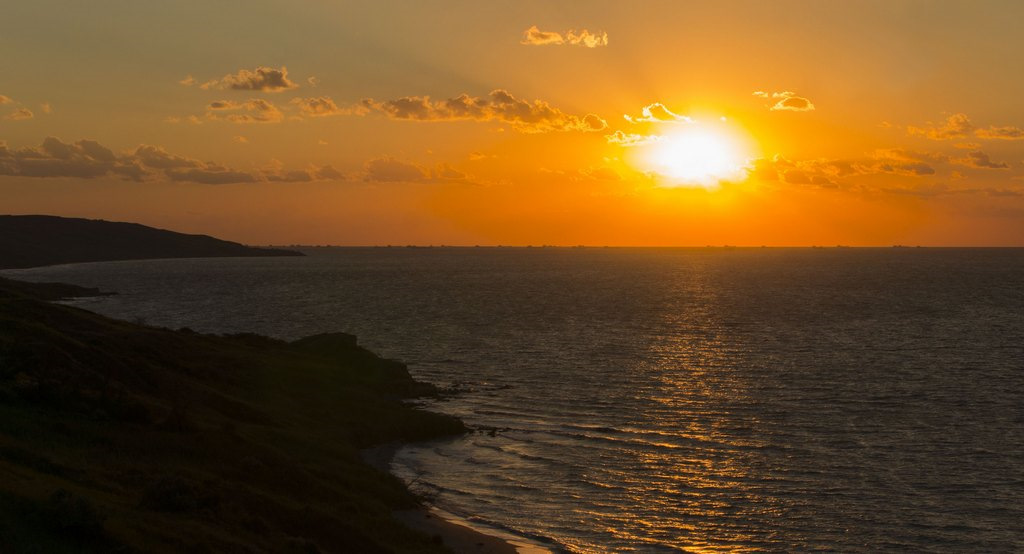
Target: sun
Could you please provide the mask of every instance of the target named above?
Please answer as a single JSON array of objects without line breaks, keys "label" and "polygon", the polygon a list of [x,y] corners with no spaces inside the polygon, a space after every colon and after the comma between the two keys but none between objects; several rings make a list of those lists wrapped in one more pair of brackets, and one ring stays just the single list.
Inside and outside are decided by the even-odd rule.
[{"label": "sun", "polygon": [[691,122],[682,128],[665,135],[645,148],[638,161],[640,165],[662,177],[663,186],[677,187],[686,186],[692,187],[717,188],[723,181],[739,181],[747,176],[746,167],[750,158],[750,148],[737,131],[722,125],[715,126]]}]

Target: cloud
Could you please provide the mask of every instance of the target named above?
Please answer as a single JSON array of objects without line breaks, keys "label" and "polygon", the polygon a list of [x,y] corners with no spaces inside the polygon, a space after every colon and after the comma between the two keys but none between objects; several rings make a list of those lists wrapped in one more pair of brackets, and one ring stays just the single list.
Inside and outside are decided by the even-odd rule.
[{"label": "cloud", "polygon": [[1013,126],[993,126],[983,129],[976,129],[975,136],[985,139],[1016,140],[1024,140],[1024,129]]},{"label": "cloud", "polygon": [[118,175],[135,180],[141,180],[143,171],[131,157],[118,157],[110,150],[92,140],[83,140],[73,143],[65,143],[54,137],[47,137],[39,147],[13,150],[7,148],[6,144],[0,142],[0,175],[27,177],[71,177],[89,179],[109,175]]},{"label": "cloud", "polygon": [[593,48],[608,45],[608,36],[606,32],[592,32],[586,29],[578,31],[570,30],[564,34],[557,32],[541,30],[534,24],[524,32],[520,44],[537,46],[550,45],[575,45]]},{"label": "cloud", "polygon": [[940,140],[959,139],[966,138],[970,132],[975,128],[966,114],[961,113],[957,113],[950,116],[941,124],[937,125],[930,122],[926,127],[907,126],[908,134],[922,136],[932,140]]},{"label": "cloud", "polygon": [[248,143],[250,141],[247,137],[239,135],[235,135],[232,140],[237,143],[244,144]]},{"label": "cloud", "polygon": [[427,168],[414,163],[401,161],[389,156],[368,160],[364,165],[363,181],[372,182],[406,182],[411,183],[442,182],[467,182],[470,176],[446,163],[440,163],[432,168]]},{"label": "cloud", "polygon": [[559,32],[541,31],[535,24],[523,32],[523,38],[519,43],[527,45],[559,45],[565,43],[564,37]]},{"label": "cloud", "polygon": [[468,175],[446,163],[441,163],[431,170],[430,175],[434,180],[441,181],[463,182],[468,179]]},{"label": "cloud", "polygon": [[53,111],[52,105],[48,102],[44,102],[40,104],[40,106],[41,111],[45,114],[51,114]]},{"label": "cloud", "polygon": [[932,163],[949,161],[944,155],[908,151],[903,149],[884,149],[875,151],[870,157],[858,159],[826,159],[790,160],[778,154],[772,158],[755,160],[751,173],[762,180],[773,181],[781,181],[792,184],[824,186],[834,187],[845,178],[856,176],[875,174],[889,174],[915,178],[934,175],[938,173]]},{"label": "cloud", "polygon": [[320,79],[315,76],[311,76],[307,78],[307,82],[311,88],[316,88],[320,83]]},{"label": "cloud", "polygon": [[653,103],[642,108],[641,116],[635,117],[628,115],[623,116],[626,120],[633,123],[648,122],[688,122],[692,120],[687,116],[676,114],[660,103]]},{"label": "cloud", "polygon": [[183,86],[190,86],[195,85],[196,81],[192,75],[188,75],[183,79],[177,82]]},{"label": "cloud", "polygon": [[369,108],[361,104],[345,107],[339,107],[330,97],[324,96],[319,97],[301,98],[293,98],[290,103],[296,105],[302,114],[311,117],[320,117],[342,115],[364,115],[369,112]]},{"label": "cloud", "polygon": [[203,184],[228,184],[251,183],[257,180],[253,174],[246,172],[233,170],[222,166],[211,165],[207,167],[186,169],[170,169],[165,171],[165,175],[172,181],[180,182],[181,181],[193,182]]},{"label": "cloud", "polygon": [[0,95],[0,105],[9,104],[14,102],[12,98],[9,97],[4,95]]},{"label": "cloud", "polygon": [[969,167],[983,169],[1010,169],[1009,163],[1001,162],[993,162],[988,154],[980,150],[976,150],[968,153],[966,158],[951,160],[952,163]]},{"label": "cloud", "polygon": [[253,70],[243,69],[234,74],[228,74],[218,80],[211,80],[201,85],[202,89],[259,91],[268,92],[278,92],[296,88],[300,86],[289,79],[287,73],[287,68],[283,66],[279,69],[260,66]]},{"label": "cloud", "polygon": [[144,166],[151,168],[158,169],[197,168],[204,166],[201,162],[179,156],[173,155],[169,153],[161,147],[146,145],[140,145],[134,153],[135,159]]},{"label": "cloud", "polygon": [[618,130],[613,133],[605,136],[606,140],[609,144],[617,144],[624,147],[638,146],[659,141],[662,138],[658,135],[627,134],[620,130]]},{"label": "cloud", "polygon": [[32,148],[10,149],[0,141],[0,176],[36,177],[40,178],[59,177],[90,179],[113,176],[138,182],[164,179],[176,182],[192,182],[206,184],[254,183],[260,181],[306,181],[343,178],[342,174],[329,165],[302,170],[288,170],[280,169],[258,173],[234,169],[212,162],[205,162],[173,154],[158,146],[140,145],[133,152],[118,154],[95,141],[88,140],[66,143],[55,137],[47,137],[40,146]]},{"label": "cloud", "polygon": [[473,97],[466,94],[444,100],[431,100],[429,96],[411,96],[385,101],[366,99],[361,102],[365,108],[382,113],[392,119],[422,121],[453,121],[457,120],[496,121],[507,123],[520,132],[529,133],[539,133],[557,131],[573,131],[594,132],[603,130],[608,126],[604,120],[593,114],[582,116],[567,114],[542,100],[529,101],[517,98],[505,90],[497,89],[485,97]]},{"label": "cloud", "polygon": [[245,102],[238,102],[227,100],[214,101],[208,105],[206,115],[208,119],[228,121],[234,123],[276,123],[283,120],[283,114],[274,104],[262,99],[251,99]]},{"label": "cloud", "polygon": [[606,32],[592,32],[585,29],[578,32],[569,29],[566,35],[566,39],[569,44],[576,45],[581,45],[590,48],[594,48],[608,45],[608,36]]},{"label": "cloud", "polygon": [[790,91],[774,92],[770,93],[763,91],[756,91],[751,94],[757,97],[766,99],[777,100],[770,108],[771,111],[812,111],[816,108],[809,99],[797,95]]},{"label": "cloud", "polygon": [[[270,182],[285,183],[302,183],[323,180],[343,180],[345,176],[331,165],[318,166],[312,166],[306,169],[289,169],[278,167],[274,167],[262,169],[259,173],[259,180]],[[253,180],[257,180],[255,176]]]},{"label": "cloud", "polygon": [[374,182],[421,182],[428,179],[428,172],[418,165],[397,160],[391,157],[382,157],[367,161],[364,166],[365,172],[364,180]]},{"label": "cloud", "polygon": [[12,120],[24,120],[31,119],[35,116],[33,112],[27,108],[20,108],[5,116],[5,119]]}]

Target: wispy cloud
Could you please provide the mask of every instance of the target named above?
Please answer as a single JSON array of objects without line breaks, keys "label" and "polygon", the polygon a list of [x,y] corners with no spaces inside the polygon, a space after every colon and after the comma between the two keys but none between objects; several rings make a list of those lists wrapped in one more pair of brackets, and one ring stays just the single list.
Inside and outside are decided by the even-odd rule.
[{"label": "wispy cloud", "polygon": [[622,117],[628,121],[633,123],[646,122],[687,122],[692,121],[690,117],[674,113],[662,104],[656,102],[642,108],[640,117],[631,116],[627,114]]},{"label": "wispy cloud", "polygon": [[1024,140],[1024,129],[1013,126],[992,126],[987,128],[977,129],[974,134],[979,138],[986,139],[1013,140]]},{"label": "wispy cloud", "polygon": [[0,176],[51,178],[56,177],[90,179],[112,176],[139,182],[157,180],[211,184],[253,183],[262,181],[297,182],[344,178],[342,174],[330,166],[314,167],[296,170],[276,169],[255,172],[235,169],[213,162],[206,162],[173,154],[158,146],[142,145],[130,152],[118,154],[95,141],[88,140],[66,143],[55,137],[47,137],[39,147],[12,149],[0,142]]},{"label": "wispy cloud", "polygon": [[979,150],[968,152],[967,157],[951,160],[951,162],[956,164],[974,168],[985,169],[1010,169],[1010,164],[1003,162],[995,162],[991,159],[990,155],[983,151]]},{"label": "wispy cloud", "polygon": [[260,66],[253,70],[242,69],[233,74],[228,74],[219,79],[210,80],[201,85],[202,89],[278,92],[296,88],[300,86],[288,78],[287,68],[283,66],[279,69]]},{"label": "wispy cloud", "polygon": [[618,130],[611,134],[605,135],[606,141],[610,144],[615,144],[625,147],[639,146],[656,142],[662,139],[659,135],[628,134],[620,130]]},{"label": "wispy cloud", "polygon": [[370,111],[368,107],[361,104],[357,104],[352,106],[340,107],[329,96],[319,96],[321,97],[297,98],[292,99],[290,103],[298,107],[301,114],[311,117],[320,117],[344,115],[364,115]]},{"label": "wispy cloud", "polygon": [[251,99],[244,102],[237,102],[229,100],[222,100],[211,102],[207,107],[207,119],[228,121],[234,123],[276,123],[283,120],[283,113],[272,103],[263,99]]},{"label": "wispy cloud", "polygon": [[505,90],[497,89],[485,97],[475,97],[465,94],[445,100],[433,100],[427,96],[410,96],[387,101],[363,100],[361,104],[368,109],[382,113],[392,119],[420,121],[453,121],[457,120],[498,121],[509,124],[516,130],[526,133],[539,133],[557,131],[575,131],[594,132],[604,130],[608,124],[597,115],[589,114],[582,116],[568,114],[542,100],[529,101],[517,98]]},{"label": "wispy cloud", "polygon": [[966,138],[972,131],[974,127],[967,115],[961,113],[957,113],[949,116],[943,123],[936,124],[929,122],[925,127],[908,126],[907,130],[910,135],[922,136],[932,140],[945,140]]},{"label": "wispy cloud", "polygon": [[760,98],[768,99],[776,101],[770,107],[770,111],[793,111],[802,112],[815,110],[815,106],[809,99],[799,96],[795,92],[788,91],[774,92],[770,93],[763,91],[755,91],[753,95]]},{"label": "wispy cloud", "polygon": [[440,163],[432,168],[425,167],[415,163],[402,161],[389,156],[386,156],[369,160],[364,164],[363,181],[387,183],[394,182],[419,183],[436,182],[464,182],[468,180],[468,175],[446,163]]},{"label": "wispy cloud", "polygon": [[602,31],[592,32],[586,29],[578,30],[569,30],[564,33],[541,30],[534,25],[523,32],[523,37],[520,43],[526,45],[542,46],[547,45],[573,45],[594,48],[608,45],[608,34]]},{"label": "wispy cloud", "polygon": [[26,120],[34,118],[34,113],[30,109],[22,107],[24,108],[19,108],[9,114],[5,116],[5,119],[12,120]]}]

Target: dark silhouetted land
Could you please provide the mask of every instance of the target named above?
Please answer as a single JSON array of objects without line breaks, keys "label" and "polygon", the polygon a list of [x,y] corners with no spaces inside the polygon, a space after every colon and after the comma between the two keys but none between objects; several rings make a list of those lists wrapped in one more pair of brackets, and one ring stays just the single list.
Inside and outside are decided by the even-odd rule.
[{"label": "dark silhouetted land", "polygon": [[414,381],[401,363],[385,360],[356,345],[355,338],[344,333],[321,335],[288,343],[255,335],[215,336],[132,324],[43,300],[98,292],[62,285],[19,283],[0,278],[0,541],[5,552],[444,552],[439,540],[406,528],[391,517],[391,511],[418,505],[398,480],[361,462],[358,449],[383,442],[422,440],[465,431],[459,420],[409,407],[401,399],[435,392],[432,386]]},{"label": "dark silhouetted land", "polygon": [[16,216],[0,216],[0,269],[22,268],[69,263],[159,258],[299,256],[299,252],[278,249],[256,248],[203,235],[190,235],[145,226],[139,224],[38,215]]}]

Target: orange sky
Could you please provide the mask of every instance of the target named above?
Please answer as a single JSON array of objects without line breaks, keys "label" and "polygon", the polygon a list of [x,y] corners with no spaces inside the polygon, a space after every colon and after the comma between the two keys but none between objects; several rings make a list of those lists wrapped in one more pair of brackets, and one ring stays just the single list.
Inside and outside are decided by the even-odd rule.
[{"label": "orange sky", "polygon": [[37,0],[9,2],[0,25],[0,45],[7,54],[0,84],[0,213],[41,213],[131,221],[256,244],[863,245],[1024,245],[1024,39],[1019,31],[1024,4],[1014,1],[707,2],[511,1],[424,2],[250,1],[243,5],[184,1],[159,5],[129,0],[80,3]]}]

